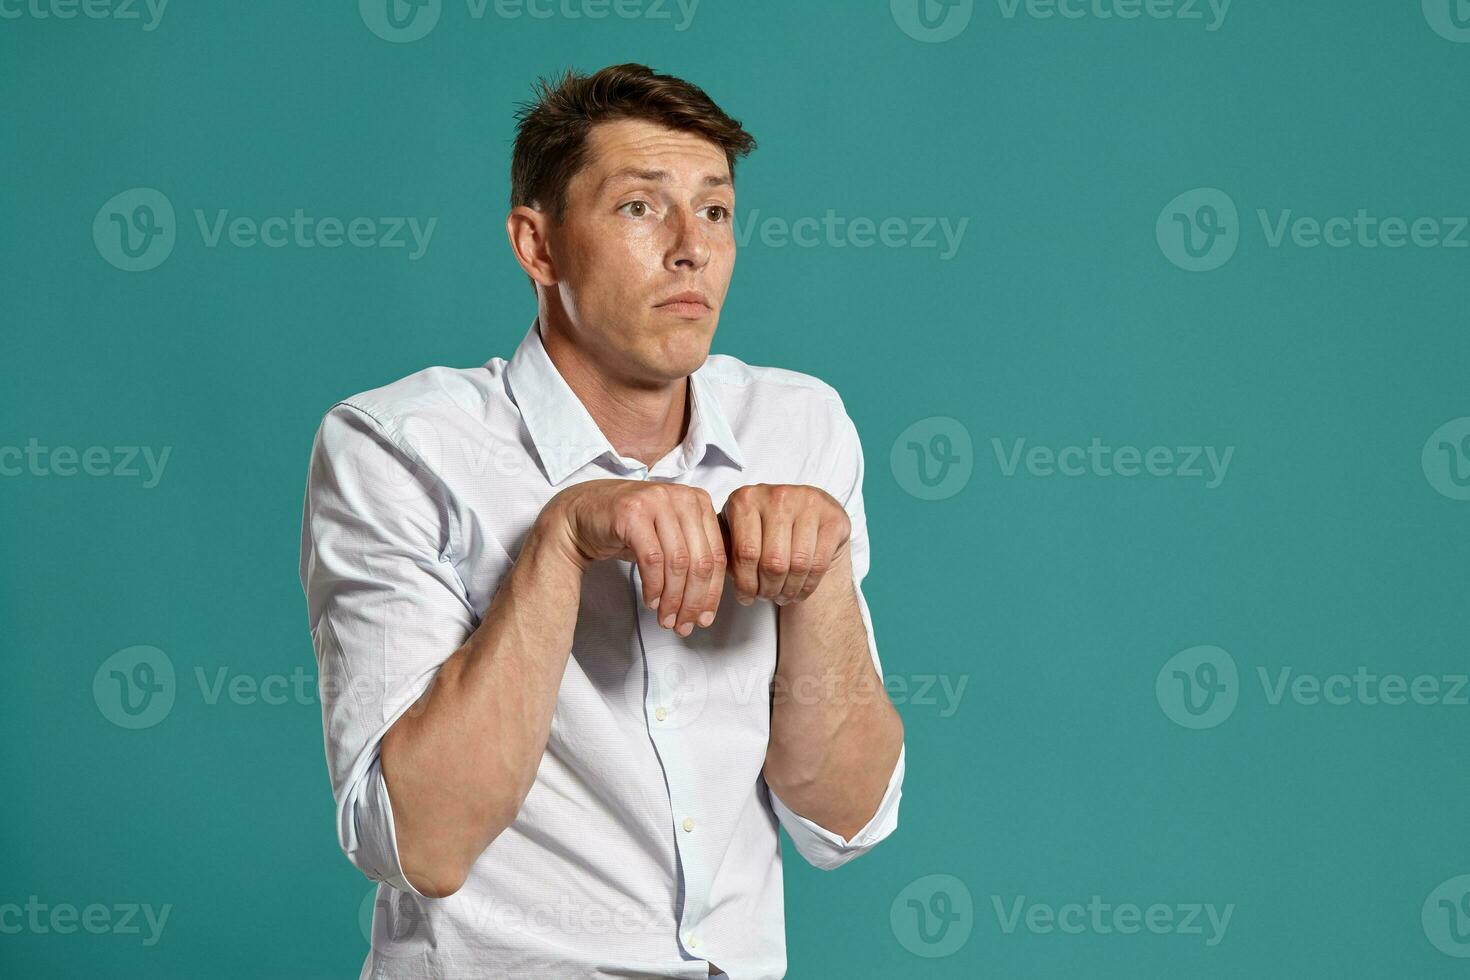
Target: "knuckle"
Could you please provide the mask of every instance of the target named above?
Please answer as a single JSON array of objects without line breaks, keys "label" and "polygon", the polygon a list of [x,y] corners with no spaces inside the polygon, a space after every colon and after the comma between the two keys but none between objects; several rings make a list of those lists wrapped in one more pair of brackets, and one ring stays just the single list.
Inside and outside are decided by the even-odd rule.
[{"label": "knuckle", "polygon": [[626,521],[636,520],[646,515],[646,510],[644,498],[636,494],[629,494],[621,497],[614,503],[614,512],[616,516]]},{"label": "knuckle", "polygon": [[770,555],[761,561],[761,570],[772,575],[779,575],[787,573],[788,568],[788,563],[785,557],[780,555]]},{"label": "knuckle", "polygon": [[672,570],[682,573],[688,570],[690,563],[690,555],[686,550],[680,549],[672,552],[668,555],[667,563]]},{"label": "knuckle", "polygon": [[760,558],[761,553],[759,545],[748,541],[739,544],[736,549],[736,557],[738,562],[745,563],[752,563],[757,562]]}]

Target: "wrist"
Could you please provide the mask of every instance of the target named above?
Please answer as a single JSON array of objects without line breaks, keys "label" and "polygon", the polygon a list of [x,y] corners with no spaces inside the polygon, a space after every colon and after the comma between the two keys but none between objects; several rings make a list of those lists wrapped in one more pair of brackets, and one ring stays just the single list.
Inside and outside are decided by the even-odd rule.
[{"label": "wrist", "polygon": [[565,503],[554,501],[544,508],[533,525],[522,550],[522,559],[532,554],[538,559],[546,559],[573,572],[580,577],[590,564],[590,559],[577,547],[572,530],[572,524]]}]

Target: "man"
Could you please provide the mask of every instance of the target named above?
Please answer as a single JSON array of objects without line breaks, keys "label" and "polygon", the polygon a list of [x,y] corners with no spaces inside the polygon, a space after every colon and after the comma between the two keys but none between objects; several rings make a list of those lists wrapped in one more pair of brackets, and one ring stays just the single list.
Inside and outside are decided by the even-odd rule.
[{"label": "man", "polygon": [[562,79],[521,112],[513,157],[509,244],[537,293],[537,315],[513,356],[470,369],[431,368],[337,404],[324,417],[313,450],[304,519],[301,571],[323,691],[325,742],[343,850],[379,886],[365,977],[782,977],[786,967],[779,824],[808,862],[830,870],[869,850],[895,829],[904,767],[902,723],[886,695],[862,582],[868,566],[861,443],[836,391],[814,377],[708,353],[734,267],[734,164],[755,142],[696,86],[631,63]]}]

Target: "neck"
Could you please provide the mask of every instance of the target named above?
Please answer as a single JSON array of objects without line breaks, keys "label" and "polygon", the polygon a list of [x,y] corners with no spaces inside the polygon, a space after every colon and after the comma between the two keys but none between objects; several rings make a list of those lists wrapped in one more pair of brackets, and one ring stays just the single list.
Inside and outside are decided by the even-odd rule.
[{"label": "neck", "polygon": [[650,468],[685,438],[690,410],[687,378],[651,387],[624,382],[599,369],[595,361],[557,329],[547,329],[545,320],[538,318],[537,327],[548,356],[569,386],[586,408],[604,435],[622,457],[635,459]]}]

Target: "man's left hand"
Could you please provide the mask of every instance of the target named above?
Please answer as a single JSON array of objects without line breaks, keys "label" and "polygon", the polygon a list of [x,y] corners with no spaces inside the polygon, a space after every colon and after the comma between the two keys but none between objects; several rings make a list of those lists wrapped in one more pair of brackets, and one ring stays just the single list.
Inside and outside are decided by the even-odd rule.
[{"label": "man's left hand", "polygon": [[834,564],[846,561],[851,527],[849,518],[841,504],[824,490],[808,485],[754,484],[732,491],[719,518],[725,540],[728,574],[733,578],[738,602],[747,606],[757,598],[769,599],[780,605],[808,599]]}]

